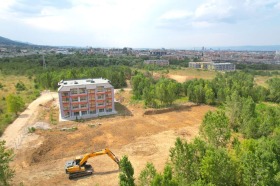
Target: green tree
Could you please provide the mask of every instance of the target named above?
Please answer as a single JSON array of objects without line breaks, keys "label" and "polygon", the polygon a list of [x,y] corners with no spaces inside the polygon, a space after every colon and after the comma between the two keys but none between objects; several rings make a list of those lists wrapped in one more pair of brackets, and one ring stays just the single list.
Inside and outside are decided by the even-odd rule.
[{"label": "green tree", "polygon": [[268,83],[270,92],[269,99],[274,102],[279,103],[280,103],[280,78],[274,78],[269,80],[268,79]]},{"label": "green tree", "polygon": [[238,173],[240,174],[239,177],[241,180],[242,185],[280,185],[279,172],[280,172],[279,163],[279,155],[277,150],[277,144],[279,144],[279,141],[275,141],[265,138],[261,138],[257,140],[251,139],[243,140],[241,144],[241,151],[237,153],[237,155],[239,162],[239,168]]},{"label": "green tree", "polygon": [[156,101],[155,89],[154,85],[149,86],[151,87],[145,87],[143,91],[143,97],[145,105],[149,107],[156,107],[157,104]]},{"label": "green tree", "polygon": [[200,139],[196,138],[193,142],[189,143],[185,141],[183,141],[179,138],[178,137],[175,143],[175,147],[171,148],[170,151],[170,156],[172,164],[174,168],[174,172],[175,176],[178,181],[179,185],[188,185],[202,178],[201,176],[200,169],[201,162],[203,158],[208,147],[206,143]]},{"label": "green tree", "polygon": [[176,82],[173,81],[169,79],[162,78],[155,86],[156,90],[155,90],[157,98],[161,101],[161,103],[170,105],[175,101],[176,97],[176,91],[175,91],[177,88]]},{"label": "green tree", "polygon": [[200,128],[200,132],[207,142],[211,144],[216,147],[225,147],[230,139],[231,133],[229,125],[229,121],[224,112],[222,111],[215,111],[217,112],[208,111],[204,117],[202,124]]},{"label": "green tree", "polygon": [[215,103],[215,96],[214,92],[210,87],[206,86],[204,87],[205,91],[205,102],[206,104],[210,104],[210,105]]},{"label": "green tree", "polygon": [[10,112],[12,112],[16,114],[17,116],[17,113],[23,109],[25,104],[23,100],[20,96],[16,96],[12,94],[9,94],[6,99],[8,110]]},{"label": "green tree", "polygon": [[9,185],[9,183],[13,177],[14,175],[14,170],[13,170],[9,167],[9,163],[12,161],[13,157],[13,151],[10,149],[6,149],[5,146],[5,141],[0,141],[0,185],[7,186]]},{"label": "green tree", "polygon": [[122,186],[133,186],[135,185],[133,176],[134,174],[134,170],[130,161],[129,161],[127,156],[123,156],[121,160],[120,161],[120,169],[119,180],[119,184]]},{"label": "green tree", "polygon": [[158,175],[157,173],[152,181],[151,186],[177,186],[178,184],[173,178],[172,174],[172,170],[171,166],[167,164],[164,169],[163,175],[159,174]]},{"label": "green tree", "polygon": [[239,96],[237,91],[234,91],[232,95],[227,97],[226,101],[225,106],[226,113],[229,119],[230,126],[236,131],[237,131],[240,126],[240,121],[239,121],[241,113],[242,108],[241,97]]},{"label": "green tree", "polygon": [[18,91],[22,91],[26,90],[26,88],[23,82],[19,81],[15,86],[16,90]]},{"label": "green tree", "polygon": [[141,172],[139,178],[139,185],[142,186],[146,186],[151,185],[152,182],[157,173],[155,168],[153,164],[148,162],[146,165],[146,167]]},{"label": "green tree", "polygon": [[205,155],[202,160],[201,165],[201,171],[202,177],[206,182],[207,183],[211,183],[217,186],[227,186],[225,185],[231,186],[236,184],[235,164],[234,163],[228,155],[226,149],[220,148],[219,149],[215,149],[207,150]]}]

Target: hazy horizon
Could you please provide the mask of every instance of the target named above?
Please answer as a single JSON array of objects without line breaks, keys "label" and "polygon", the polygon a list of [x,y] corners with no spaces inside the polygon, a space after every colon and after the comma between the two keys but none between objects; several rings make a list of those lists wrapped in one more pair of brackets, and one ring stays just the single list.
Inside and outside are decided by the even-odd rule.
[{"label": "hazy horizon", "polygon": [[224,47],[247,46],[255,46],[280,45],[280,37],[276,37],[280,32],[280,0],[200,0],[196,1],[170,0],[106,0],[102,1],[92,0],[63,0],[57,1],[11,0],[9,1],[0,2],[0,36],[14,40],[42,45],[63,46],[75,46],[110,47],[155,48],[179,48]]}]

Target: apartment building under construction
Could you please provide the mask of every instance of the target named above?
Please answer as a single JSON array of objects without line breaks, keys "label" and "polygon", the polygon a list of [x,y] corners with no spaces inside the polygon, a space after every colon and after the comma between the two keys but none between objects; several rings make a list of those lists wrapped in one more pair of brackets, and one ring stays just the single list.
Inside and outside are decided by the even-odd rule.
[{"label": "apartment building under construction", "polygon": [[61,87],[58,88],[60,111],[61,119],[67,119],[71,120],[83,118],[88,118],[100,116],[104,115],[115,114],[116,112],[114,106],[114,87],[111,85],[109,80],[100,78],[101,79],[86,79],[61,81],[57,84]]}]

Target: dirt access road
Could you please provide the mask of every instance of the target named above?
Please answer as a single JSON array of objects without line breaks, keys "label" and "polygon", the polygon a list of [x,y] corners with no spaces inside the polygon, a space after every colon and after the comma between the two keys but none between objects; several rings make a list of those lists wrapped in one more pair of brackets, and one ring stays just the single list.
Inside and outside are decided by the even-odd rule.
[{"label": "dirt access road", "polygon": [[[45,92],[42,92],[40,97],[39,97],[29,105],[25,111],[21,113],[17,119],[11,124],[7,127],[4,133],[1,137],[0,139],[6,141],[6,146],[9,148],[20,149],[24,143],[28,140],[32,140],[31,138],[27,138],[31,135],[28,135],[28,127],[31,127],[35,122],[37,118],[38,114],[38,110],[40,104],[42,105],[51,100],[56,99],[58,98],[58,94],[55,92],[43,91]],[[37,137],[33,135],[32,138],[33,138]]]},{"label": "dirt access road", "polygon": [[[118,185],[118,166],[107,156],[100,156],[87,160],[94,167],[94,175],[70,181],[65,173],[64,166],[66,161],[80,155],[105,148],[109,148],[116,155],[120,158],[124,155],[128,155],[129,159],[134,167],[136,180],[142,170],[145,166],[147,162],[152,162],[158,171],[162,171],[166,162],[168,161],[170,147],[172,147],[177,137],[190,140],[198,134],[200,124],[206,112],[215,108],[204,105],[195,105],[191,103],[187,103],[182,109],[170,110],[166,113],[146,115],[143,113],[146,111],[141,104],[130,102],[131,92],[127,90],[118,95],[114,96],[119,100],[118,96],[122,97],[122,103],[116,103],[116,107],[119,114],[117,115],[92,119],[81,123],[73,121],[60,122],[55,125],[50,125],[52,130],[37,130],[29,136],[40,136],[29,142],[25,142],[17,152],[12,165],[17,173],[13,181],[13,185],[17,185],[21,184],[28,185],[94,185],[98,184],[111,186]],[[47,108],[58,102],[52,100],[37,108],[36,112],[46,117],[39,117],[41,121],[46,122],[50,121],[47,116],[49,112]],[[60,130],[60,128],[76,126],[79,130],[70,132]],[[32,121],[37,122],[39,118],[36,118]],[[42,118],[47,118],[45,121]]]}]

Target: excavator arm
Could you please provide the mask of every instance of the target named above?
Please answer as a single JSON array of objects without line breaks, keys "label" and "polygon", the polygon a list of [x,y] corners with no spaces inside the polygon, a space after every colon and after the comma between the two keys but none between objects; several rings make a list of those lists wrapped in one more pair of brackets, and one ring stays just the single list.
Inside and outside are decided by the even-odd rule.
[{"label": "excavator arm", "polygon": [[79,166],[83,166],[87,161],[89,158],[98,156],[107,154],[109,157],[119,165],[119,161],[117,157],[108,149],[107,148],[105,149],[91,153],[89,153],[83,156],[80,162],[79,161]]}]

